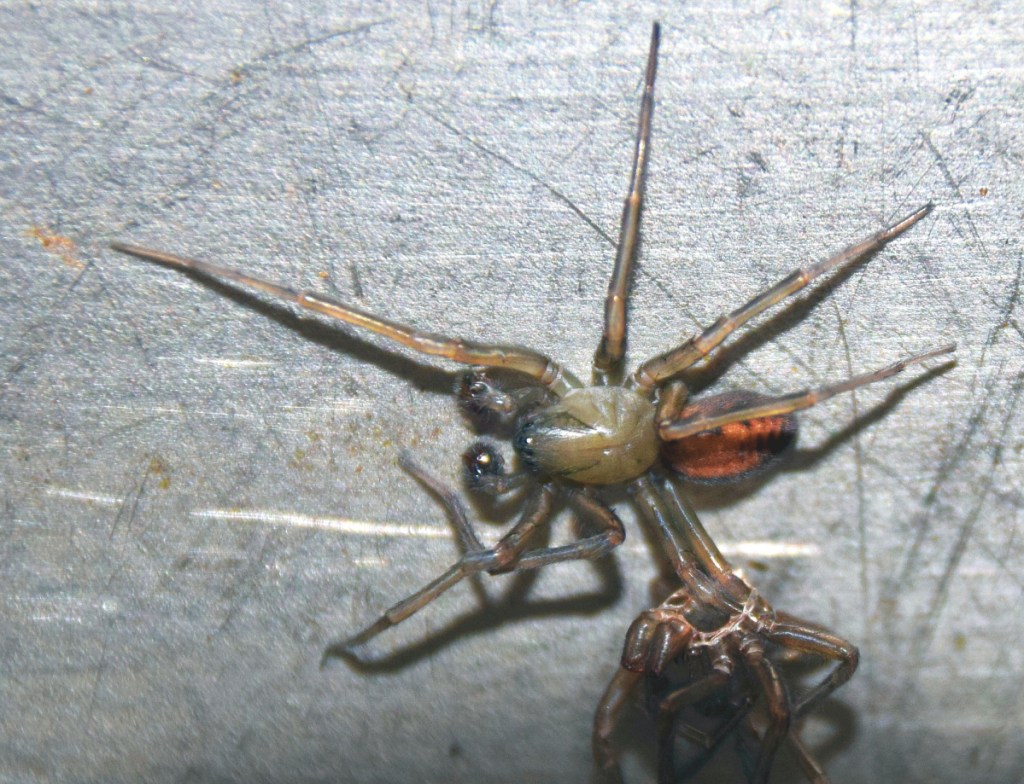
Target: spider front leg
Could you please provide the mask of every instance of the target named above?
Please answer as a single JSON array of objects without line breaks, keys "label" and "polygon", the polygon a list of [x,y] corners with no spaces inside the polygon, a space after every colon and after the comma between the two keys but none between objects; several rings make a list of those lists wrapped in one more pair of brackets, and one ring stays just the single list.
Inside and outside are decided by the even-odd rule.
[{"label": "spider front leg", "polygon": [[456,494],[405,456],[402,465],[428,488],[455,521],[460,540],[466,549],[464,555],[442,575],[391,607],[377,620],[352,637],[329,648],[328,654],[348,655],[381,633],[407,619],[466,577],[481,572],[499,572],[517,559],[526,545],[529,535],[548,519],[552,509],[554,492],[550,486],[543,486],[534,503],[526,508],[512,529],[491,549],[484,548],[477,534],[469,522],[461,501]]},{"label": "spider front leg", "polygon": [[827,260],[798,269],[744,305],[718,320],[710,327],[673,350],[652,358],[639,366],[630,379],[632,384],[645,389],[651,389],[695,364],[720,344],[736,329],[769,308],[800,290],[818,277],[833,269],[863,257],[904,232],[932,210],[930,202],[890,226],[849,247]]},{"label": "spider front leg", "polygon": [[440,357],[462,364],[509,369],[535,379],[558,396],[582,385],[578,379],[547,356],[523,347],[481,343],[425,332],[379,317],[312,292],[298,291],[219,265],[115,241],[110,246],[117,251],[250,289],[256,290],[301,307],[375,333],[421,354]]},{"label": "spider front leg", "polygon": [[655,23],[652,29],[630,182],[621,220],[619,242],[616,259],[609,285],[604,310],[604,330],[593,360],[593,380],[595,384],[617,383],[621,376],[627,331],[626,310],[630,283],[637,252],[639,226],[643,203],[645,173],[650,143],[650,133],[660,31],[659,25]]}]

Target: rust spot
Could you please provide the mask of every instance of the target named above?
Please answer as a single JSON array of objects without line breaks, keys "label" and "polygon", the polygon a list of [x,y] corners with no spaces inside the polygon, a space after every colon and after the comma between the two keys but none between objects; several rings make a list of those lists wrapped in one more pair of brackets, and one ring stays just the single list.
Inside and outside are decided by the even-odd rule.
[{"label": "rust spot", "polygon": [[36,238],[45,250],[58,257],[64,264],[75,269],[84,269],[85,265],[75,257],[77,248],[74,242],[68,237],[52,233],[44,227],[34,226],[28,231],[28,235]]},{"label": "rust spot", "polygon": [[171,484],[170,470],[166,463],[160,458],[155,456],[150,459],[148,467],[148,474],[159,477],[158,488],[162,490],[167,490]]},{"label": "rust spot", "polygon": [[979,190],[979,194],[984,197],[988,195],[989,191],[989,189],[988,188],[983,186]]},{"label": "rust spot", "polygon": [[330,276],[329,272],[325,271],[322,271],[318,273],[318,277],[323,280],[327,280]]},{"label": "rust spot", "polygon": [[[716,429],[701,432],[680,440],[663,442],[661,451],[666,463],[676,472],[691,481],[704,484],[721,484],[745,479],[765,471],[795,443],[797,434],[797,422],[792,414],[735,422]],[[747,392],[731,392],[717,395],[690,404],[681,411],[680,419],[696,414],[722,414],[766,401],[765,396]]]}]

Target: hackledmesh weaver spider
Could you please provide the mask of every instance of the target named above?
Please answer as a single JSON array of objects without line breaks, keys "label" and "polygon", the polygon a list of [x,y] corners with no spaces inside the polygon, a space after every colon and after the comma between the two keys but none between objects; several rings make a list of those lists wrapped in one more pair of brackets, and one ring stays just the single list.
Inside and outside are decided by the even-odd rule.
[{"label": "hackledmesh weaver spider", "polygon": [[[711,353],[738,328],[823,275],[872,253],[929,214],[930,203],[826,260],[803,267],[677,347],[649,359],[627,375],[624,370],[627,300],[637,251],[652,114],[659,31],[654,24],[649,48],[631,176],[622,216],[618,251],[606,298],[602,335],[593,360],[590,386],[547,356],[529,348],[463,340],[421,331],[310,292],[301,292],[224,267],[123,243],[112,244],[116,250],[251,289],[379,335],[413,351],[471,366],[460,387],[460,400],[468,409],[512,425],[512,445],[522,464],[521,470],[506,471],[498,453],[488,445],[474,445],[465,456],[470,486],[495,495],[523,489],[525,500],[519,519],[494,547],[487,547],[465,526],[466,554],[440,577],[388,609],[381,617],[331,650],[351,655],[383,631],[411,616],[468,575],[540,568],[558,562],[600,557],[621,543],[626,533],[621,521],[603,497],[602,488],[624,484],[643,516],[652,519],[684,585],[696,572],[684,563],[686,554],[697,554],[698,571],[716,583],[701,600],[728,613],[740,612],[746,599],[736,604],[736,575],[700,555],[698,539],[675,530],[686,525],[675,516],[656,512],[666,472],[701,481],[725,481],[759,471],[771,464],[796,437],[793,413],[841,393],[891,377],[907,367],[953,351],[952,345],[920,353],[880,369],[818,388],[776,398],[737,392],[688,401],[688,389],[679,376]],[[530,549],[531,535],[547,522],[557,505],[565,504],[599,531],[567,545]],[[510,386],[499,384],[492,371],[501,370],[523,380]]]}]

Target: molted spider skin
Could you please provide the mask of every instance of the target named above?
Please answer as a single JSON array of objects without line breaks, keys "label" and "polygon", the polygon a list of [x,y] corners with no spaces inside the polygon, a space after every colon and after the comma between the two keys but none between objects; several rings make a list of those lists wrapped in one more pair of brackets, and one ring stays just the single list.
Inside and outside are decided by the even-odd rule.
[{"label": "molted spider skin", "polygon": [[[689,481],[702,484],[723,484],[749,478],[763,473],[774,465],[792,449],[796,442],[798,433],[797,418],[792,414],[784,414],[731,423],[678,440],[661,442],[661,454],[668,467]],[[707,412],[722,413],[755,405],[767,401],[767,396],[744,391],[735,391],[707,397],[689,404],[682,409],[680,416],[684,418]]]}]

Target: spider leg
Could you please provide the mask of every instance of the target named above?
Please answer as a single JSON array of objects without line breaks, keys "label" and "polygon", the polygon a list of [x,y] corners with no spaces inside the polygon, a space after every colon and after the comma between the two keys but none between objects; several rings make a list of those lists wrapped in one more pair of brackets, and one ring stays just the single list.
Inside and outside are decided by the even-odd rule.
[{"label": "spider leg", "polygon": [[668,441],[682,439],[700,432],[715,429],[731,423],[785,414],[809,408],[836,395],[889,378],[903,371],[908,367],[954,351],[956,345],[949,345],[906,358],[878,370],[856,376],[834,384],[768,399],[751,406],[732,410],[723,414],[701,412],[692,416],[660,424],[658,433],[662,439]]},{"label": "spider leg", "polygon": [[607,771],[622,780],[616,757],[611,745],[610,739],[618,723],[619,715],[631,695],[644,676],[643,672],[633,672],[620,666],[610,681],[598,704],[594,719],[592,737],[592,750],[595,761],[600,769]]},{"label": "spider leg", "polygon": [[559,395],[582,385],[575,377],[548,357],[523,347],[478,343],[420,331],[379,317],[311,292],[296,291],[219,265],[119,242],[110,245],[115,250],[143,259],[194,272],[204,276],[229,282],[243,288],[254,289],[304,308],[373,332],[422,354],[436,356],[467,365],[508,368],[534,378]]},{"label": "spider leg", "polygon": [[658,784],[674,784],[676,780],[674,745],[675,736],[685,734],[688,739],[697,742],[703,749],[698,765],[702,767],[720,742],[747,713],[739,710],[711,734],[695,731],[688,733],[689,727],[679,728],[676,720],[680,711],[687,706],[692,705],[709,696],[727,684],[732,676],[731,663],[729,669],[718,669],[671,693],[660,702],[657,731],[658,767]]},{"label": "spider leg", "polygon": [[798,291],[818,277],[834,268],[858,259],[875,250],[908,229],[932,210],[930,201],[904,218],[840,252],[827,260],[798,269],[730,314],[722,317],[704,331],[669,352],[656,356],[640,365],[631,378],[632,383],[648,390],[693,365],[719,345],[737,328],[779,302]]},{"label": "spider leg", "polygon": [[456,532],[464,552],[482,551],[486,549],[475,529],[469,521],[467,510],[459,495],[419,465],[407,451],[403,451],[398,458],[400,466],[428,489],[445,509],[456,528]]},{"label": "spider leg", "polygon": [[606,554],[624,541],[626,531],[621,521],[612,509],[595,497],[580,491],[569,498],[570,505],[574,507],[577,513],[594,519],[602,531],[569,544],[527,551],[502,568],[502,571],[542,568],[551,564],[574,560],[591,560]]},{"label": "spider leg", "polygon": [[[687,763],[685,776],[694,775],[708,762],[723,740],[731,734],[738,724],[748,718],[754,700],[748,700],[742,705],[736,705],[733,714],[712,732],[707,733],[685,724],[680,725],[678,714],[681,709],[710,695],[727,683],[732,674],[720,679],[715,679],[716,673],[712,673],[691,686],[704,686],[704,682],[714,678],[713,687],[702,693],[693,693],[692,699],[680,700],[669,710],[666,706],[666,701],[662,700],[658,731],[658,784],[675,784],[679,780],[675,754],[675,737],[681,736],[702,749],[701,753]],[[674,699],[679,692],[668,695],[665,700]],[[685,687],[679,691],[685,691],[691,687]]]},{"label": "spider leg", "polygon": [[618,249],[605,303],[604,330],[593,360],[594,384],[615,383],[621,375],[626,339],[626,309],[629,287],[637,251],[638,232],[643,202],[644,178],[648,153],[660,30],[656,22],[652,29],[630,183],[622,214]]},{"label": "spider leg", "polygon": [[765,698],[768,717],[768,723],[762,738],[755,769],[749,780],[749,784],[767,784],[776,752],[780,743],[789,731],[793,713],[785,686],[777,670],[765,656],[763,646],[757,638],[749,638],[740,646],[744,658],[760,685]]},{"label": "spider leg", "polygon": [[796,718],[803,718],[822,701],[851,678],[859,663],[859,652],[856,646],[824,629],[805,622],[793,622],[778,619],[764,634],[770,641],[781,646],[835,661],[836,665],[819,683],[802,696],[793,706],[793,713]]},{"label": "spider leg", "polygon": [[792,730],[787,737],[787,741],[790,745],[806,777],[811,784],[829,784],[829,780],[822,767],[813,757],[796,730]]},{"label": "spider leg", "polygon": [[674,571],[695,601],[702,605],[730,615],[739,612],[750,590],[732,571],[729,565],[707,533],[693,509],[671,482],[662,487],[645,475],[630,483],[628,489],[638,510],[657,530]]},{"label": "spider leg", "polygon": [[[513,561],[531,533],[549,517],[552,507],[553,491],[545,485],[532,508],[526,509],[512,529],[491,549],[469,549],[459,560],[440,576],[388,609],[374,622],[355,635],[336,645],[331,646],[330,653],[350,653],[383,632],[407,619],[466,577],[484,571],[495,573],[502,570]],[[455,495],[443,487],[439,499],[453,517],[457,517],[458,513],[450,503]],[[422,482],[425,475],[422,469],[412,468],[415,474]],[[472,538],[479,541],[474,532]]]},{"label": "spider leg", "polygon": [[[567,545],[524,551],[532,533],[550,517],[554,493],[552,486],[544,485],[535,504],[528,508],[509,532],[491,549],[468,551],[444,573],[417,591],[386,610],[381,617],[355,635],[331,647],[327,653],[351,654],[378,635],[410,617],[450,588],[468,576],[482,572],[494,575],[524,569],[534,569],[565,561],[596,558],[612,549],[623,541],[625,533],[621,522],[612,510],[596,499],[579,492],[569,501],[579,512],[595,518],[604,531]],[[439,497],[442,503],[452,512],[448,504],[452,493],[447,492]]]}]

